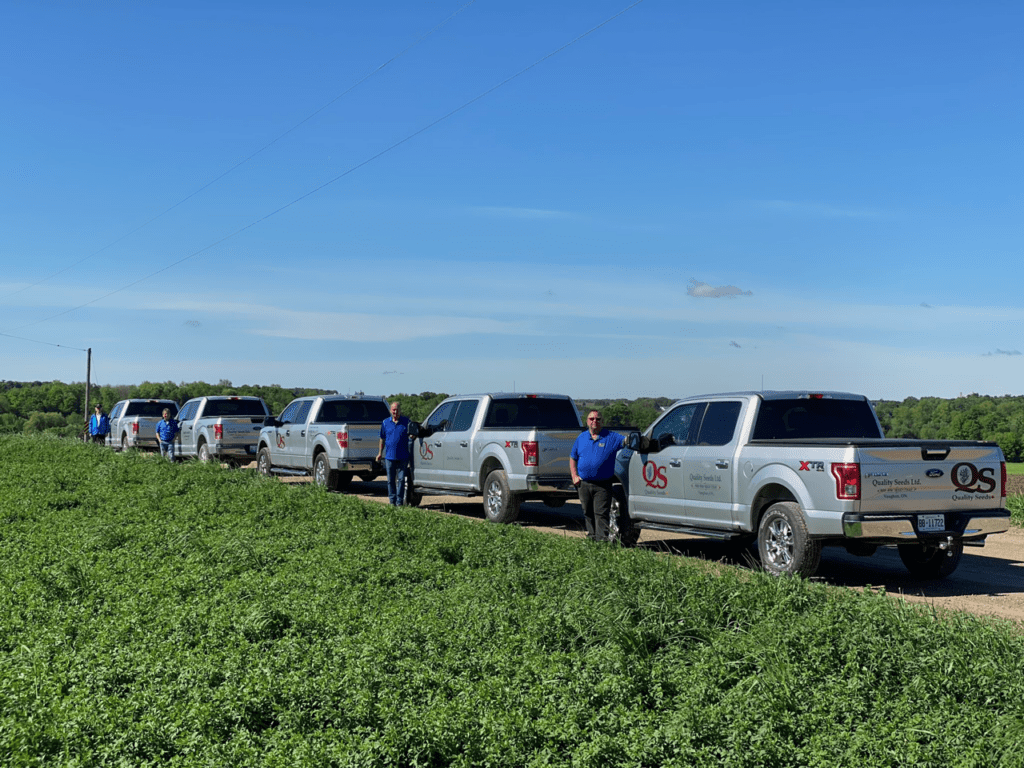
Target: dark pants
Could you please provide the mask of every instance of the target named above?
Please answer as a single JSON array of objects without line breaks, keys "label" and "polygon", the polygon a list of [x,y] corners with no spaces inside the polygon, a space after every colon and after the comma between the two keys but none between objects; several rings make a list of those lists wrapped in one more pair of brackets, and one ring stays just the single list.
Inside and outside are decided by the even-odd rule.
[{"label": "dark pants", "polygon": [[106,435],[93,434],[91,437],[91,441],[94,443],[101,444],[105,444]]},{"label": "dark pants", "polygon": [[406,472],[408,464],[408,459],[403,459],[399,460],[385,460],[388,488],[389,501],[392,506],[400,506],[404,503]]},{"label": "dark pants", "polygon": [[585,519],[585,524],[588,538],[600,541],[609,541],[609,528],[611,508],[613,479],[591,481],[582,480],[578,488],[579,496]]}]

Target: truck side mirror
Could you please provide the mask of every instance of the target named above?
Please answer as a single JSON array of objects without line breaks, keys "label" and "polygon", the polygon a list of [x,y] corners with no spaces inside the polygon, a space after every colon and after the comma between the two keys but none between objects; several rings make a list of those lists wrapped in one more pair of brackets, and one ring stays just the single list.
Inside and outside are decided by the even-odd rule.
[{"label": "truck side mirror", "polygon": [[410,437],[417,438],[420,436],[420,424],[414,421],[410,423],[408,429],[408,433]]},{"label": "truck side mirror", "polygon": [[639,451],[640,447],[641,436],[639,432],[631,432],[627,434],[624,444],[624,447],[630,450]]},{"label": "truck side mirror", "polygon": [[280,423],[272,416],[267,416],[264,418],[263,425],[265,427],[279,427]]}]

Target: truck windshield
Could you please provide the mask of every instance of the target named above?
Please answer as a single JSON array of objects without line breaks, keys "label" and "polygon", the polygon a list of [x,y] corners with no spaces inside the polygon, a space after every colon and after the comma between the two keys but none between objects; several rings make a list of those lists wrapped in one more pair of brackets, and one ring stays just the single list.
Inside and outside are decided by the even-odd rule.
[{"label": "truck windshield", "polygon": [[578,416],[570,400],[559,398],[510,398],[508,399],[495,399],[491,402],[483,427],[488,428],[525,428],[581,430],[581,425]]},{"label": "truck windshield", "polygon": [[162,413],[165,408],[169,409],[173,418],[177,413],[177,407],[173,402],[160,401],[154,402],[128,402],[124,416],[137,416],[162,418]]},{"label": "truck windshield", "polygon": [[391,415],[387,406],[380,400],[364,401],[339,400],[324,402],[316,419],[317,423],[375,423],[379,425]]},{"label": "truck windshield", "polygon": [[800,399],[766,400],[761,403],[753,435],[754,440],[834,438],[854,439],[882,437],[869,402],[864,400],[832,399]]},{"label": "truck windshield", "polygon": [[202,414],[203,418],[212,417],[232,417],[236,416],[247,417],[262,417],[267,415],[261,400],[227,399],[229,400],[209,400]]}]

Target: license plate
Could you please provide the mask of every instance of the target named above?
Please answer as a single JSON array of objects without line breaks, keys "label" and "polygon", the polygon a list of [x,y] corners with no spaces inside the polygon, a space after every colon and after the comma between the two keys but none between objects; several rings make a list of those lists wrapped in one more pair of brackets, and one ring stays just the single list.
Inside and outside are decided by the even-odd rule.
[{"label": "license plate", "polygon": [[945,519],[943,514],[926,514],[918,516],[918,531],[945,531]]}]

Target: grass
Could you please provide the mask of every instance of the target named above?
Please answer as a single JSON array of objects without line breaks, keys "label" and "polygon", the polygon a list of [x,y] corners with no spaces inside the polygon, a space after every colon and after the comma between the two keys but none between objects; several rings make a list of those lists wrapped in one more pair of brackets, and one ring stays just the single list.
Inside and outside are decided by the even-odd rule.
[{"label": "grass", "polygon": [[1013,475],[1024,475],[1024,463],[1016,463],[1006,462],[1007,473]]},{"label": "grass", "polygon": [[1024,757],[1024,638],[1015,625],[908,606],[887,596],[726,569],[716,576],[698,563],[411,510],[399,509],[199,463],[172,465],[149,455],[120,454],[60,439],[0,437],[0,764],[7,766],[763,766],[1023,766]]}]

